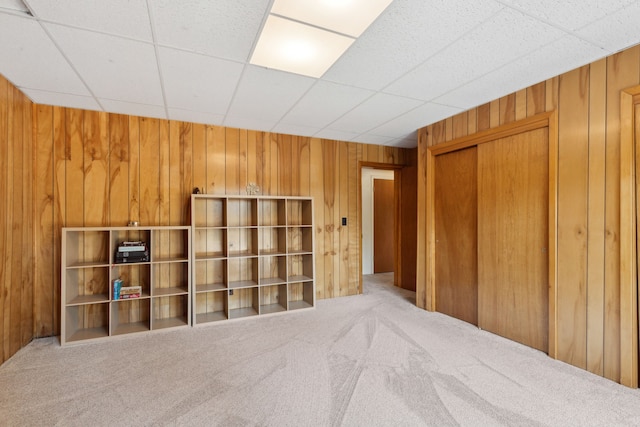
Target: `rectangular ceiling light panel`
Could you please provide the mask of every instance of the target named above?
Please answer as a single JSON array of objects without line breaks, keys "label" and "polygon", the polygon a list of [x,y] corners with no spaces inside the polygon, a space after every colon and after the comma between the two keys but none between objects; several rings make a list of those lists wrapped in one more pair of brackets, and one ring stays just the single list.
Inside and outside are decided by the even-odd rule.
[{"label": "rectangular ceiling light panel", "polygon": [[354,37],[360,36],[368,27],[388,6],[393,0],[275,0],[271,12],[278,15],[283,16]]},{"label": "rectangular ceiling light panel", "polygon": [[269,15],[251,59],[251,64],[267,67],[318,78],[322,76],[325,72],[347,49],[353,43],[354,39],[272,15]]}]

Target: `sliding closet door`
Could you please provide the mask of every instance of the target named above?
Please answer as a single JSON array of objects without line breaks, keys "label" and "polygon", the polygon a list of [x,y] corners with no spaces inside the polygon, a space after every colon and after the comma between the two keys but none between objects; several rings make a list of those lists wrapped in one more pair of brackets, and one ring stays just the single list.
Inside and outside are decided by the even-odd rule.
[{"label": "sliding closet door", "polygon": [[478,327],[546,352],[548,347],[548,129],[544,128],[478,145]]},{"label": "sliding closet door", "polygon": [[477,147],[473,147],[437,156],[435,160],[435,189],[434,196],[436,245],[435,250],[435,284],[436,310],[440,312],[476,325],[478,321],[477,276]]}]

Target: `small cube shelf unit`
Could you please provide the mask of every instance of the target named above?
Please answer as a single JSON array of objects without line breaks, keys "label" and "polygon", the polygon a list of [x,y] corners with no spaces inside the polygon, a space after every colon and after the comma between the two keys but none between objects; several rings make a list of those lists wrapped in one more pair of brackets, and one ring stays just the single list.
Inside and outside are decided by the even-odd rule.
[{"label": "small cube shelf unit", "polygon": [[218,196],[194,194],[191,199],[193,247],[193,325],[225,320],[315,307],[313,208],[313,199],[302,197],[251,196]]},{"label": "small cube shelf unit", "polygon": [[[191,325],[191,306],[190,302],[191,282],[191,228],[187,226],[158,226],[154,227],[90,227],[62,229],[61,345],[83,341],[140,332]],[[132,241],[144,242],[149,256],[127,262],[116,259],[120,244]],[[122,286],[127,288],[139,286],[139,292],[128,298],[114,296],[114,282],[117,278],[122,280]]]}]

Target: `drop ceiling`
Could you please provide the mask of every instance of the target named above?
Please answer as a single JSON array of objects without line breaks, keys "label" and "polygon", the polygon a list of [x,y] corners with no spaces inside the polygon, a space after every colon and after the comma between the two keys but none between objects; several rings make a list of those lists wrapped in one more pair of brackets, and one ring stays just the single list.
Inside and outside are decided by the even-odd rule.
[{"label": "drop ceiling", "polygon": [[390,5],[322,77],[313,78],[248,64],[259,34],[269,14],[272,0],[25,0],[28,12],[21,11],[21,0],[0,0],[0,72],[36,103],[357,142],[406,147],[416,147],[416,129],[640,43],[640,1],[622,0],[394,0]]}]

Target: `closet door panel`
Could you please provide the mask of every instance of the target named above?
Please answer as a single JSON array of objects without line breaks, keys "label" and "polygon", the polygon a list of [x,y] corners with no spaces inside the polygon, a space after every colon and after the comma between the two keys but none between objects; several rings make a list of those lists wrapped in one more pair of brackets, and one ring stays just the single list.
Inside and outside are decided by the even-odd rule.
[{"label": "closet door panel", "polygon": [[544,128],[478,145],[478,327],[546,352],[548,348],[548,142],[548,129]]},{"label": "closet door panel", "polygon": [[436,240],[435,261],[436,310],[440,312],[476,325],[478,320],[477,278],[477,147],[473,147],[437,156],[435,160],[435,235]]}]

